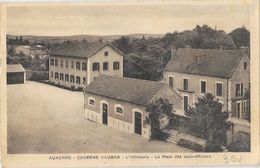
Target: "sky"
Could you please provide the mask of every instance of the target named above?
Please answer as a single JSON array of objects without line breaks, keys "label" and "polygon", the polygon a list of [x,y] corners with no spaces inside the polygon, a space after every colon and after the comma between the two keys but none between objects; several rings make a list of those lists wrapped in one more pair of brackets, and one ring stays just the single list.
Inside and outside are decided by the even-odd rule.
[{"label": "sky", "polygon": [[228,33],[236,28],[244,26],[249,29],[249,6],[245,5],[164,5],[160,5],[120,5],[114,6],[110,5],[104,6],[44,6],[13,6],[7,8],[7,33],[14,35],[30,35],[53,36],[80,35],[121,35],[141,33],[150,34],[164,34],[168,32],[180,31],[192,29],[198,24],[199,25],[207,24],[213,28],[221,29]]}]

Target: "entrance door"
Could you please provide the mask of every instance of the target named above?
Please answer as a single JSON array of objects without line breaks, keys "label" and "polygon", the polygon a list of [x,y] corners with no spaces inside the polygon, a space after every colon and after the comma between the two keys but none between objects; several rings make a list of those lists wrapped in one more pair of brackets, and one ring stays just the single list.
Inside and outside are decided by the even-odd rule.
[{"label": "entrance door", "polygon": [[136,112],[134,113],[135,117],[134,116],[135,120],[134,118],[135,125],[135,133],[141,135],[142,133],[142,114],[138,112]]},{"label": "entrance door", "polygon": [[102,123],[106,125],[108,124],[108,105],[104,103],[102,103]]}]

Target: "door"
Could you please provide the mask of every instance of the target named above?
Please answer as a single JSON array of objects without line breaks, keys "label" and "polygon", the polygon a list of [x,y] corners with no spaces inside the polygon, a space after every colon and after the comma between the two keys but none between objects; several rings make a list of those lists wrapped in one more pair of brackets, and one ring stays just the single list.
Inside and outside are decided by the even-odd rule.
[{"label": "door", "polygon": [[106,125],[108,124],[108,105],[104,103],[102,103],[102,123]]},{"label": "door", "polygon": [[135,133],[141,135],[142,135],[142,114],[139,112],[135,112],[135,114],[133,115],[135,115],[134,119],[135,125]]}]

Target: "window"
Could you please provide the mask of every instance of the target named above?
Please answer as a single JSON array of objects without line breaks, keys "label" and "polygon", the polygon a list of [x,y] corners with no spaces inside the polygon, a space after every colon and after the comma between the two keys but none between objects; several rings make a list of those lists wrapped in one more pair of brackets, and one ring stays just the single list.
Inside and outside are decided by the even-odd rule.
[{"label": "window", "polygon": [[104,54],[104,56],[108,56],[108,51],[105,51]]},{"label": "window", "polygon": [[80,77],[78,75],[76,78],[76,84],[81,84],[80,79]]},{"label": "window", "polygon": [[244,70],[248,69],[247,68],[247,62],[244,62]]},{"label": "window", "polygon": [[113,70],[119,70],[120,68],[120,63],[116,61],[117,62],[113,62]]},{"label": "window", "polygon": [[103,65],[103,70],[106,71],[108,70],[108,62],[104,62]]},{"label": "window", "polygon": [[237,83],[236,86],[236,96],[243,96],[243,83]]},{"label": "window", "polygon": [[183,105],[184,109],[183,107],[184,111],[187,111],[188,109],[188,103],[189,105],[188,100],[188,96],[183,96]]},{"label": "window", "polygon": [[93,98],[89,98],[88,101],[88,105],[94,107],[95,105],[95,100]]},{"label": "window", "polygon": [[222,83],[216,83],[216,96],[222,97]]},{"label": "window", "polygon": [[65,74],[65,81],[68,82],[69,82],[69,75],[67,74]]},{"label": "window", "polygon": [[99,71],[99,63],[93,63],[92,66],[92,70],[95,71]]},{"label": "window", "polygon": [[58,61],[59,60],[55,59],[55,66],[58,66]]},{"label": "window", "polygon": [[58,79],[59,75],[58,73],[55,73],[55,79],[59,80]]},{"label": "window", "polygon": [[82,70],[85,71],[87,70],[87,64],[86,63],[82,63]]},{"label": "window", "polygon": [[80,70],[81,63],[80,62],[76,62],[76,70]]},{"label": "window", "polygon": [[74,69],[74,61],[71,61],[71,69]]},{"label": "window", "polygon": [[51,72],[51,78],[53,78],[53,72]]},{"label": "window", "polygon": [[200,93],[205,94],[206,92],[206,81],[201,81],[200,84]]},{"label": "window", "polygon": [[238,118],[242,117],[240,116],[241,112],[241,103],[237,103],[237,118]]},{"label": "window", "polygon": [[52,66],[54,66],[54,59],[51,59],[50,64]]},{"label": "window", "polygon": [[64,80],[64,76],[63,73],[60,73],[60,80],[63,81]]},{"label": "window", "polygon": [[63,60],[60,60],[60,66],[63,67]]},{"label": "window", "polygon": [[122,106],[118,104],[119,105],[115,105],[115,113],[122,114],[123,114],[123,110],[124,112],[123,107],[124,106]]},{"label": "window", "polygon": [[183,88],[184,90],[188,90],[188,79],[183,79]]},{"label": "window", "polygon": [[68,60],[66,60],[65,63],[66,68],[70,67],[69,66]]},{"label": "window", "polygon": [[83,77],[83,82],[84,86],[86,83],[86,79],[87,78]]},{"label": "window", "polygon": [[169,85],[172,89],[173,87],[173,77],[169,77]]},{"label": "window", "polygon": [[76,82],[74,80],[74,76],[72,75],[70,75],[70,82],[72,83]]}]

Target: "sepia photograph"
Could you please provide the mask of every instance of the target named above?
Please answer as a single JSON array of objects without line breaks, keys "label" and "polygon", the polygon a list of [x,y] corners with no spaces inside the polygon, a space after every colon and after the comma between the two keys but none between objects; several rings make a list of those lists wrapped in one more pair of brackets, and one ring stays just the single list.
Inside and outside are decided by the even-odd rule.
[{"label": "sepia photograph", "polygon": [[[84,5],[6,5],[6,95],[7,107],[6,116],[7,154],[50,154],[49,160],[69,159],[62,155],[56,156],[55,154],[114,154],[108,156],[115,160],[118,154],[122,159],[145,157],[137,154],[161,153],[167,159],[169,153],[248,153],[252,152],[252,116],[251,90],[252,38],[252,24],[250,20],[252,7],[250,3],[229,4],[225,3],[171,4],[136,4],[91,3]],[[119,155],[125,153],[136,153],[136,156]]]}]

